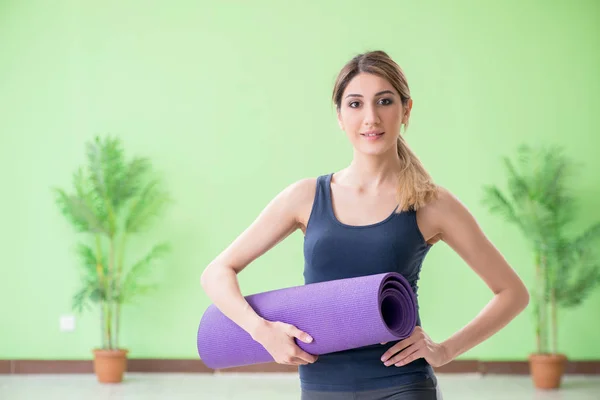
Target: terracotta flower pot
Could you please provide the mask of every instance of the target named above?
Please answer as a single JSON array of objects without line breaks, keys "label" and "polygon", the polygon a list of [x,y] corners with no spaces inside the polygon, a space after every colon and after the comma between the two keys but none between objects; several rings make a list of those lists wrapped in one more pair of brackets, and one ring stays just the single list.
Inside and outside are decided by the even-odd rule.
[{"label": "terracotta flower pot", "polygon": [[100,383],[118,383],[122,382],[124,373],[126,371],[127,363],[127,356],[128,350],[123,349],[113,350],[93,349],[94,357],[94,368],[97,378]]},{"label": "terracotta flower pot", "polygon": [[563,374],[565,373],[567,359],[564,354],[531,354],[529,357],[530,370],[535,387],[541,389],[556,389],[560,387]]}]

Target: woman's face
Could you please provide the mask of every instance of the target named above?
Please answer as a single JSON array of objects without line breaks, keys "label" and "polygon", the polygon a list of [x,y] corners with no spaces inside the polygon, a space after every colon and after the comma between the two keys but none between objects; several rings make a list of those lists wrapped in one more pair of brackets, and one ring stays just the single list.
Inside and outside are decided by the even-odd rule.
[{"label": "woman's face", "polygon": [[387,80],[376,75],[364,73],[360,73],[349,82],[342,96],[338,118],[339,125],[346,133],[353,146],[359,151],[366,154],[375,155],[385,153],[391,148],[395,150],[401,124],[407,123],[413,100],[409,100],[408,107],[404,111],[399,94]]}]

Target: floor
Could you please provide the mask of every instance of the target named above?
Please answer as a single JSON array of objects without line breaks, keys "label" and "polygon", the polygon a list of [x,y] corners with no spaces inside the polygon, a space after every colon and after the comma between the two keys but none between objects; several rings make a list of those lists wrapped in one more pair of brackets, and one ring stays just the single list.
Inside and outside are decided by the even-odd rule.
[{"label": "floor", "polygon": [[[113,385],[101,385],[96,382],[94,375],[0,375],[0,400],[68,400],[72,399],[99,400],[117,399],[130,400],[156,400],[160,399],[179,400],[213,400],[227,399],[266,400],[273,399],[284,400],[299,399],[299,392],[297,374],[233,374],[219,375],[197,374],[156,374],[128,373],[123,384]],[[547,400],[600,400],[600,376],[565,376],[561,390],[556,391],[535,391],[528,376],[500,376],[496,375],[484,377],[474,375],[439,374],[438,379],[445,400],[495,399],[520,400],[524,399]]]}]

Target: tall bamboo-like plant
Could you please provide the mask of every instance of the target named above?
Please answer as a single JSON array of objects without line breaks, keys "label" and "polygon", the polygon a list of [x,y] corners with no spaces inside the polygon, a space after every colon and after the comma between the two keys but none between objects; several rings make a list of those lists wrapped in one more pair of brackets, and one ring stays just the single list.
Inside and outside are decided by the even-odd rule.
[{"label": "tall bamboo-like plant", "polygon": [[133,262],[125,261],[130,237],[144,232],[162,214],[170,200],[160,180],[153,171],[149,158],[137,157],[127,161],[120,139],[111,137],[96,137],[86,144],[87,165],[78,168],[73,176],[73,189],[71,193],[59,188],[54,188],[55,199],[60,211],[79,233],[83,233],[83,240],[78,244],[77,251],[81,265],[82,287],[73,297],[73,309],[79,313],[95,305],[99,306],[102,334],[102,349],[107,350],[119,349],[119,335],[121,319],[121,306],[156,287],[146,280],[156,262],[168,252],[169,244],[165,242],[155,244],[146,255]]},{"label": "tall bamboo-like plant", "polygon": [[515,162],[504,156],[503,160],[508,177],[506,194],[494,185],[485,185],[483,202],[492,213],[502,216],[506,221],[517,226],[531,246],[533,252],[536,278],[531,296],[535,321],[535,329],[538,354],[558,353],[558,307],[574,307],[582,303],[587,296],[600,282],[600,223],[595,223],[579,235],[569,234],[575,221],[577,209],[575,199],[569,187],[569,179],[573,176],[575,164],[565,156],[563,148],[555,146],[535,148],[525,145],[518,147],[518,153]]}]

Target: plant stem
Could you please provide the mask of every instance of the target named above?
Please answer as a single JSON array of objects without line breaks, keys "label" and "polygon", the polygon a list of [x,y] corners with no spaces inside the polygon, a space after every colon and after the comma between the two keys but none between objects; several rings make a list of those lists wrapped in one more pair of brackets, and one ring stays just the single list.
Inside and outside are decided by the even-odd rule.
[{"label": "plant stem", "polygon": [[548,320],[547,316],[548,308],[548,304],[546,299],[547,285],[547,263],[545,251],[543,251],[541,255],[541,288],[540,293],[541,313],[542,335],[542,345],[543,347],[542,352],[547,354],[548,350]]},{"label": "plant stem", "polygon": [[[96,270],[99,280],[100,289],[102,293],[106,293],[107,289],[107,283],[103,272],[104,268],[102,260],[102,248],[100,235],[95,235],[96,253]],[[102,340],[102,348],[105,349],[110,345],[110,332],[106,330],[107,304],[106,298],[101,301],[101,318]]]},{"label": "plant stem", "polygon": [[536,325],[535,329],[536,335],[537,353],[543,353],[542,336],[542,313],[543,303],[541,294],[542,290],[541,262],[540,251],[536,249],[535,254],[536,278],[536,283],[537,289],[535,295],[537,298],[537,302],[535,314]]},{"label": "plant stem", "polygon": [[552,327],[552,349],[554,354],[557,354],[558,350],[557,349],[557,309],[555,289],[556,288],[552,287],[551,294],[551,305]]},{"label": "plant stem", "polygon": [[121,240],[121,244],[119,248],[119,254],[117,266],[117,271],[115,280],[117,288],[117,295],[118,299],[115,304],[116,308],[115,313],[115,342],[117,349],[119,346],[119,339],[120,317],[120,311],[123,293],[122,292],[122,284],[121,280],[123,268],[124,256],[125,248],[127,237],[126,231],[122,236]]},{"label": "plant stem", "polygon": [[116,303],[115,306],[115,325],[114,329],[115,339],[115,348],[119,349],[119,326],[120,312],[120,308],[118,303]]},{"label": "plant stem", "polygon": [[114,239],[111,235],[110,241],[109,256],[109,269],[108,273],[109,277],[109,282],[107,295],[108,301],[108,315],[106,320],[107,324],[106,328],[109,335],[109,345],[110,349],[114,349],[113,342],[112,321],[113,323],[113,309],[112,309],[114,302],[113,296],[114,274]]},{"label": "plant stem", "polygon": [[111,200],[108,195],[108,193],[104,193],[104,201],[108,215],[109,228],[108,232],[109,244],[109,257],[108,280],[108,289],[107,293],[108,305],[107,327],[106,328],[109,334],[109,347],[114,350],[113,341],[114,334],[112,330],[114,298],[113,291],[115,283],[114,279],[115,255],[115,236],[117,228],[117,224],[115,210],[113,209]]},{"label": "plant stem", "polygon": [[105,310],[105,303],[103,300],[100,305],[100,318],[101,322],[100,326],[101,334],[102,345],[102,349],[106,349],[107,345],[107,338],[105,334],[106,333],[104,328]]}]

